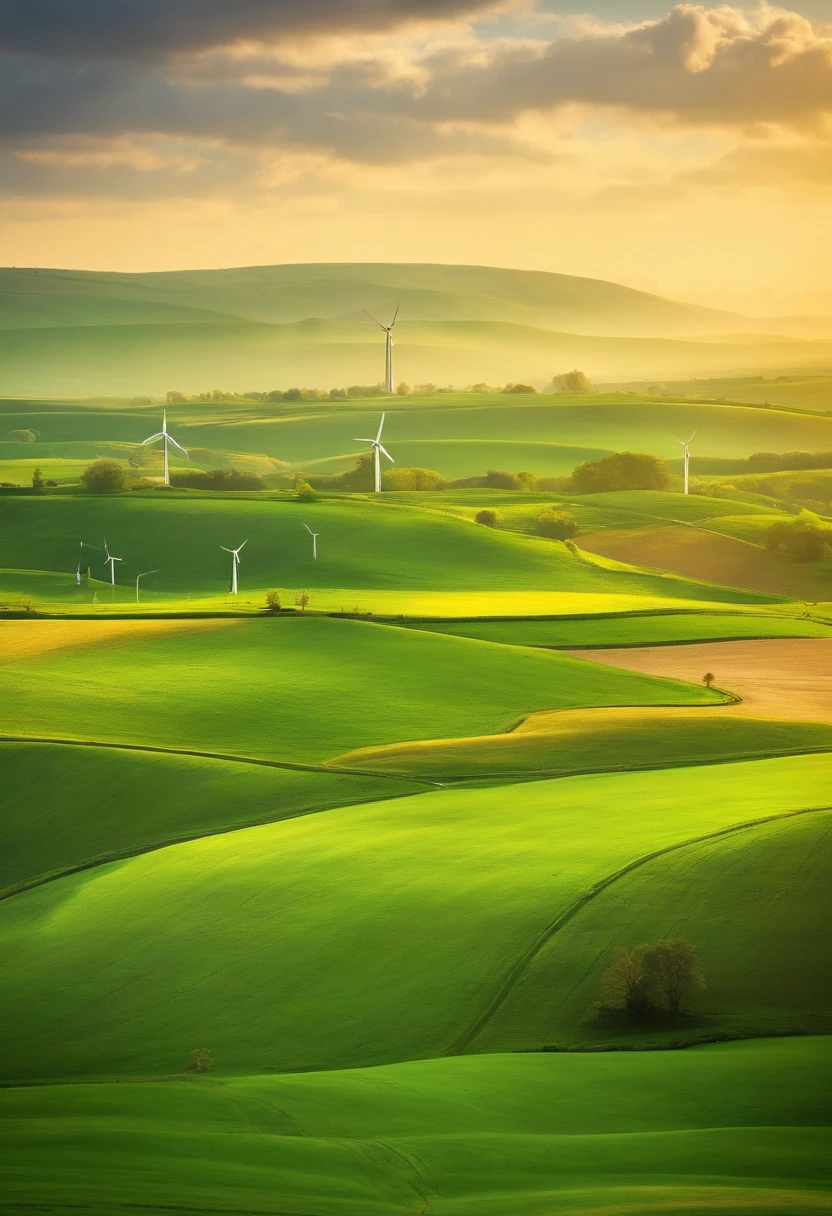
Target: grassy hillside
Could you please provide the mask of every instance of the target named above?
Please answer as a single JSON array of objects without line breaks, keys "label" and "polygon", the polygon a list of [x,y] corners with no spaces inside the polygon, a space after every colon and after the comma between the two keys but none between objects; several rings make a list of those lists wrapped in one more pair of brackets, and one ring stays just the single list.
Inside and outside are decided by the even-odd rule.
[{"label": "grassy hillside", "polygon": [[[535,958],[559,919],[596,884],[647,855],[735,825],[826,803],[832,757],[810,756],[648,773],[580,777],[502,789],[445,791],[298,818],[173,846],[46,884],[0,903],[0,938],[9,973],[0,1000],[6,1033],[6,1078],[165,1074],[181,1070],[194,1046],[210,1046],[221,1073],[351,1066],[438,1055],[463,1047],[497,1006],[507,978]],[[757,992],[777,960],[769,953],[763,978],[753,960],[737,968],[737,993]],[[816,899],[809,871],[795,884],[792,899]],[[719,913],[715,895],[708,906],[709,917]],[[823,984],[818,971],[806,982]]]},{"label": "grassy hillside", "polygon": [[832,635],[832,627],[823,622],[796,617],[777,616],[761,611],[755,614],[733,613],[729,614],[672,612],[589,619],[544,619],[414,623],[408,627],[514,645],[570,648],[643,646],[742,638],[787,637],[828,638]]},{"label": "grassy hillside", "polygon": [[544,712],[531,716],[509,733],[476,737],[410,742],[357,750],[339,758],[338,764],[404,775],[417,775],[439,779],[498,775],[575,773],[587,771],[642,769],[708,762],[735,757],[766,756],[817,748],[832,748],[832,724],[791,722],[748,718],[726,720],[719,712],[671,709],[598,709]]},{"label": "grassy hillside", "polygon": [[0,713],[1,728],[14,734],[148,744],[315,763],[364,745],[502,730],[521,715],[541,709],[592,704],[718,704],[721,695],[694,686],[626,673],[548,652],[325,618],[282,620],[7,622],[0,624],[6,694]]},{"label": "grassy hillside", "polygon": [[[558,543],[478,526],[474,522],[397,503],[397,495],[302,502],[290,498],[220,497],[185,491],[175,496],[149,492],[140,496],[0,497],[0,522],[8,539],[4,553],[9,568],[67,572],[71,589],[82,542],[102,548],[84,550],[84,564],[97,580],[108,580],[102,545],[106,536],[111,552],[124,559],[117,572],[118,583],[133,589],[138,572],[159,571],[151,583],[155,591],[223,595],[230,584],[229,555],[221,549],[249,542],[241,554],[240,585],[243,591],[279,587],[454,591],[553,591],[752,603],[757,597],[631,569],[607,569],[574,555]],[[320,534],[316,561],[305,524]],[[77,598],[90,599],[82,586]]]},{"label": "grassy hillside", "polygon": [[[819,375],[803,377],[794,375],[772,378],[759,376],[743,379],[738,377],[718,379],[704,379],[673,382],[662,386],[665,392],[754,403],[770,403],[777,406],[828,413],[832,408],[832,377]],[[631,384],[626,387],[644,392],[648,386],[643,384]]]},{"label": "grassy hillside", "polygon": [[[653,860],[613,884],[588,903],[541,949],[506,1001],[471,1047],[479,1051],[537,1044],[542,1037],[556,1043],[563,1027],[586,1025],[586,1010],[599,995],[601,978],[616,946],[679,936],[694,943],[705,962],[707,989],[695,999],[701,1029],[719,1012],[736,1033],[787,1028],[794,1034],[824,1027],[830,994],[829,977],[832,957],[828,940],[815,931],[827,900],[826,877],[832,858],[832,812],[827,810],[761,825],[745,832],[703,842]],[[609,1035],[609,1029],[595,1028],[596,1041]]]},{"label": "grassy hillside", "polygon": [[151,848],[173,841],[393,795],[420,791],[416,783],[333,773],[290,770],[181,755],[61,745],[2,742],[0,748],[4,780],[0,793],[0,890],[96,861]]},{"label": "grassy hillside", "polygon": [[333,1216],[424,1212],[426,1204],[442,1216],[504,1216],[536,1216],[556,1210],[566,1216],[584,1216],[589,1211],[695,1211],[705,1216],[741,1209],[762,1216],[819,1212],[827,1203],[826,1139],[822,1130],[829,1042],[816,1039],[707,1046],[686,1052],[584,1056],[489,1056],[296,1076],[253,1076],[203,1083],[49,1086],[7,1090],[0,1095],[0,1112],[7,1127],[6,1204],[50,1208],[56,1195],[79,1211],[115,1209],[126,1201],[148,1208],[177,1206],[195,1210],[257,1211],[269,1216],[287,1210]]}]

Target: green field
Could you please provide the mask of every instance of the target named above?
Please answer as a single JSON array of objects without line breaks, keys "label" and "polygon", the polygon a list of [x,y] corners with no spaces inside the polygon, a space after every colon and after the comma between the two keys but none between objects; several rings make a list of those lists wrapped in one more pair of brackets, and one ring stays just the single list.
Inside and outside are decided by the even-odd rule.
[{"label": "green field", "polygon": [[269,1213],[367,1214],[424,1213],[427,1205],[442,1216],[545,1216],[550,1213],[695,1211],[703,1216],[743,1210],[759,1216],[788,1216],[826,1211],[828,1139],[823,1126],[829,1056],[829,1040],[814,1038],[701,1047],[684,1053],[522,1056],[498,1055],[295,1076],[247,1076],[201,1083],[60,1086],[7,1090],[0,1095],[8,1169],[5,1201],[9,1211],[52,1210],[56,1202],[82,1212],[121,1208],[125,1194],[143,1209],[221,1210]]},{"label": "green field", "polygon": [[361,749],[339,758],[337,764],[379,772],[439,779],[509,775],[531,775],[669,767],[679,764],[709,763],[738,757],[765,756],[832,747],[832,725],[747,718],[727,719],[717,711],[669,709],[601,709],[593,710],[563,710],[534,714],[508,733],[465,738],[429,740]]},{"label": "green field", "polygon": [[[7,693],[0,711],[0,729],[13,734],[153,745],[316,763],[360,746],[422,738],[503,730],[520,716],[543,709],[583,705],[718,704],[723,695],[702,688],[584,663],[559,654],[352,621],[298,618],[274,621],[0,622],[0,642]],[[32,651],[21,650],[22,639],[31,639]]]},{"label": "green field", "polygon": [[603,617],[567,619],[538,618],[510,620],[412,623],[409,627],[512,645],[557,648],[561,649],[669,644],[713,640],[789,637],[823,638],[832,636],[830,626],[823,622],[798,616],[790,617],[760,610],[756,613],[660,612]]}]

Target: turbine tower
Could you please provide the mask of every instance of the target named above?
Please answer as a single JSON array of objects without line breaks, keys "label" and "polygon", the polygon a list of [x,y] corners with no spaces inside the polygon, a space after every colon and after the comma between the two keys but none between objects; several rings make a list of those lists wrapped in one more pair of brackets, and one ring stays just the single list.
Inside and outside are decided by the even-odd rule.
[{"label": "turbine tower", "polygon": [[81,586],[81,562],[83,558],[83,551],[84,547],[99,550],[99,547],[86,544],[81,540],[80,545],[79,556],[76,571],[76,585]]},{"label": "turbine tower", "polygon": [[385,379],[384,383],[385,391],[389,394],[394,393],[393,376],[393,357],[392,353],[394,342],[392,335],[392,330],[395,325],[399,310],[401,304],[397,304],[392,321],[389,326],[385,325],[366,310],[365,312],[378,326],[386,335],[385,360]]},{"label": "turbine tower", "polygon": [[229,549],[224,546],[219,546],[225,551],[232,554],[232,574],[231,593],[237,596],[238,590],[238,568],[240,560],[239,555],[241,550],[247,542],[247,539],[236,549]]},{"label": "turbine tower", "polygon": [[111,580],[111,584],[115,586],[115,562],[124,560],[121,558],[115,557],[110,554],[105,537],[104,546],[104,550],[106,555],[105,564],[110,564]]},{"label": "turbine tower", "polygon": [[313,544],[313,560],[317,560],[317,539],[320,534],[312,531],[305,522],[304,526],[312,538]]},{"label": "turbine tower", "polygon": [[173,444],[189,461],[189,454],[172,437],[167,431],[166,422],[166,411],[163,411],[163,428],[161,432],[157,433],[142,442],[142,447],[159,439],[163,439],[164,451],[164,482],[165,486],[170,486],[169,471],[169,464],[168,445]]},{"label": "turbine tower", "polygon": [[383,427],[386,414],[383,411],[377,435],[375,439],[367,438],[359,438],[354,440],[355,442],[370,443],[372,446],[374,465],[374,492],[381,492],[381,477],[380,454],[383,452],[387,459],[394,463],[394,460],[380,442]]},{"label": "turbine tower", "polygon": [[690,455],[689,446],[696,433],[696,429],[688,440],[683,441],[673,436],[674,439],[683,447],[684,453],[684,494],[689,495],[689,475]]}]

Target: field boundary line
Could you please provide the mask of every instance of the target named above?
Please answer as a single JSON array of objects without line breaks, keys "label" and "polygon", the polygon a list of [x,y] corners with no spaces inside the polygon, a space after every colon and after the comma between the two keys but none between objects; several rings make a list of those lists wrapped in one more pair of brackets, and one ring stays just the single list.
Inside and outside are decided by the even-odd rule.
[{"label": "field boundary line", "polygon": [[832,803],[775,814],[737,824],[679,842],[645,854],[597,882],[546,926],[511,968],[485,1009],[466,1031],[461,1034],[449,1048],[447,1055],[461,1055],[485,1028],[506,1000],[517,983],[537,956],[553,937],[596,897],[625,876],[658,858],[694,845],[759,827],[765,824],[809,814],[832,810]]}]

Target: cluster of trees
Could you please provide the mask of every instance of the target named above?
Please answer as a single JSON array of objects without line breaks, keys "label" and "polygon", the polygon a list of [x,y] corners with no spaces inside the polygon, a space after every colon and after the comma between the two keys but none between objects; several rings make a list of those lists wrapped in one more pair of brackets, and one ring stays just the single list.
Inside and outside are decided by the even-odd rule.
[{"label": "cluster of trees", "polygon": [[792,452],[778,453],[758,452],[751,455],[748,459],[749,471],[757,470],[766,472],[800,470],[808,470],[832,468],[832,452],[816,452],[794,451]]},{"label": "cluster of trees", "polygon": [[[387,395],[386,388],[380,383],[369,385],[352,385],[328,390],[296,387],[283,390],[236,392],[218,389],[189,394],[176,390],[167,391],[166,400],[169,405],[205,402],[250,402],[271,403],[307,401],[340,400],[355,398],[373,398]],[[474,393],[535,394],[540,390],[527,383],[509,383],[501,387],[478,382],[459,389],[452,385],[443,386],[428,382],[412,386],[401,380],[396,388],[395,395],[455,393]],[[590,381],[582,371],[576,369],[570,372],[555,375],[547,391],[560,394],[585,394],[593,391]],[[150,398],[140,400],[149,404]]]},{"label": "cluster of trees", "polygon": [[631,950],[620,946],[603,977],[604,1002],[601,1007],[602,1011],[614,1010],[622,1013],[633,1022],[642,1023],[657,1009],[666,1011],[674,1019],[680,1012],[683,999],[698,989],[704,988],[705,980],[697,953],[691,944],[681,939],[664,939],[653,945],[643,945]]},{"label": "cluster of trees", "polygon": [[575,469],[568,480],[567,490],[579,494],[632,490],[652,490],[663,491],[671,488],[672,480],[667,461],[660,457],[643,453],[619,452],[603,458],[584,463]]},{"label": "cluster of trees", "polygon": [[[578,534],[579,529],[576,519],[571,513],[559,510],[553,507],[546,507],[539,515],[537,519],[537,526],[540,534],[550,538],[568,542],[573,537]],[[501,513],[493,508],[482,508],[475,516],[475,522],[486,527],[497,528],[503,520]]]},{"label": "cluster of trees", "polygon": [[196,470],[171,471],[170,476],[171,485],[186,488],[192,488],[216,491],[248,491],[261,490],[265,487],[263,480],[259,475],[232,469],[213,469],[207,472]]},{"label": "cluster of trees", "polygon": [[127,489],[127,477],[123,466],[116,461],[102,458],[91,463],[80,475],[80,480],[87,490],[94,493],[116,493]]},{"label": "cluster of trees", "polygon": [[591,382],[583,372],[574,368],[571,372],[555,375],[551,383],[551,391],[556,394],[563,394],[584,395],[592,392]]},{"label": "cluster of trees", "polygon": [[832,525],[826,524],[815,514],[807,510],[802,510],[798,516],[790,519],[777,520],[769,528],[767,534],[767,544],[769,549],[786,553],[800,561],[818,561],[832,554]]},{"label": "cluster of trees", "polygon": [[8,431],[7,436],[7,442],[16,443],[35,443],[39,437],[40,432],[36,430],[27,428],[16,428]]}]

